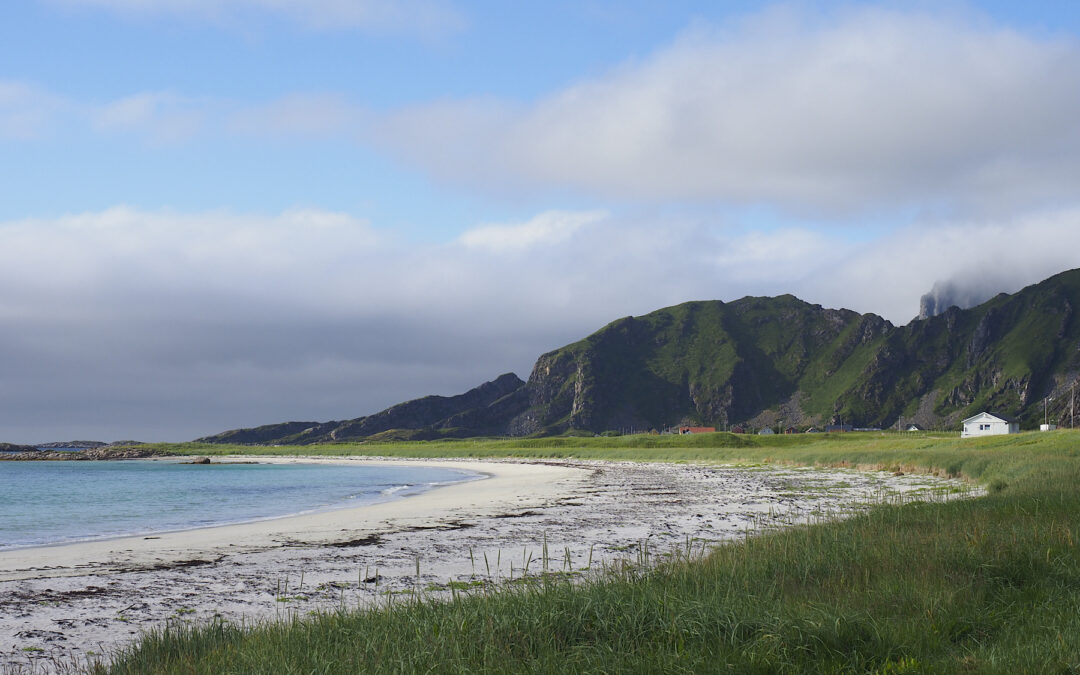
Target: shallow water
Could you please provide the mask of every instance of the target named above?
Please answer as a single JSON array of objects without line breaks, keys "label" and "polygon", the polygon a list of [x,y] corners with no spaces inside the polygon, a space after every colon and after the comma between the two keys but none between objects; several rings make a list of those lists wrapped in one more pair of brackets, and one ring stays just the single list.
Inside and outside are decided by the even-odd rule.
[{"label": "shallow water", "polygon": [[130,460],[122,461],[62,461],[0,462],[0,550],[205,527],[367,504],[421,492],[439,484],[479,478],[478,473],[435,467],[355,466],[316,464],[227,464],[193,465],[161,460]]}]

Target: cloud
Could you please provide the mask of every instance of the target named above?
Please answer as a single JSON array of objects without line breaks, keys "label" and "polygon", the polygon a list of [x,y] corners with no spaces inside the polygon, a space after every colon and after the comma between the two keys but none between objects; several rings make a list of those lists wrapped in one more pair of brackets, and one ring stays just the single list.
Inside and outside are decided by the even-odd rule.
[{"label": "cloud", "polygon": [[139,134],[156,144],[174,144],[189,140],[201,132],[204,124],[206,104],[187,99],[170,92],[141,92],[89,109],[89,119],[96,130],[110,133]]},{"label": "cloud", "polygon": [[[491,96],[435,101],[379,113],[339,92],[294,92],[277,99],[254,103],[163,91],[141,91],[108,102],[75,101],[24,83],[0,83],[0,138],[31,139],[64,124],[99,134],[132,135],[155,145],[240,136],[279,139],[334,138],[378,147],[446,182],[485,193],[572,196],[577,201],[770,205],[783,213],[852,217],[926,209],[955,213],[1000,214],[1071,199],[1080,176],[1080,64],[1080,44],[1075,39],[1026,34],[976,18],[874,8],[846,10],[814,19],[784,10],[769,10],[724,27],[694,27],[656,53],[526,103]],[[131,11],[201,12],[252,9],[286,13],[366,11],[367,3],[256,0],[144,2],[137,0],[69,0]],[[407,12],[411,6],[394,4],[395,12]]]},{"label": "cloud", "polygon": [[806,278],[800,287],[823,303],[848,306],[863,312],[874,311],[901,325],[919,313],[919,296],[929,292],[937,281],[953,281],[990,297],[1001,292],[1013,292],[1063,271],[1080,267],[1076,252],[1080,246],[1080,207],[1072,206],[998,219],[917,222],[854,249],[824,275]]},{"label": "cloud", "polygon": [[617,218],[599,210],[545,212],[517,223],[482,227],[450,242],[421,244],[400,241],[353,215],[315,210],[294,210],[271,216],[216,211],[188,214],[120,206],[102,211],[0,223],[0,351],[5,354],[5,394],[0,395],[0,424],[14,441],[85,435],[186,439],[232,427],[299,418],[322,419],[355,417],[411,397],[432,393],[455,394],[510,369],[526,377],[537,354],[583,336],[611,319],[695,297],[712,297],[731,292],[711,258],[717,239],[695,223],[669,223],[667,238],[657,239],[651,223]]},{"label": "cloud", "polygon": [[[20,289],[14,296],[29,296],[31,301],[21,307],[22,315],[45,314],[86,316],[89,312],[108,311],[114,300],[136,301],[133,296],[151,297],[160,291],[176,297],[191,291],[195,297],[211,295],[274,297],[279,303],[298,295],[302,300],[310,288],[297,288],[292,281],[276,285],[273,280],[299,277],[348,268],[342,262],[373,248],[378,237],[366,221],[344,214],[315,210],[291,210],[272,217],[234,214],[226,211],[191,214],[140,211],[123,205],[103,211],[71,215],[49,220],[33,219],[0,224],[0,279]],[[140,310],[155,315],[168,312],[168,307],[150,304]],[[39,294],[43,304],[35,309],[35,296]],[[329,294],[335,290],[329,284],[320,291]]]},{"label": "cloud", "polygon": [[343,95],[323,92],[296,92],[263,102],[245,102],[220,98],[185,95],[170,90],[136,92],[106,101],[75,99],[30,83],[0,80],[0,140],[33,141],[63,133],[78,137],[101,135],[113,138],[131,138],[156,146],[184,144],[196,140],[246,137],[266,140],[336,138],[357,142],[371,124],[372,114],[367,108],[350,102]]},{"label": "cloud", "polygon": [[466,20],[455,7],[445,0],[45,0],[52,3],[72,7],[100,8],[127,15],[178,15],[216,21],[235,21],[257,14],[278,15],[317,30],[341,30],[358,29],[368,31],[417,34],[423,36],[438,36],[462,30]]},{"label": "cloud", "polygon": [[107,101],[77,100],[33,83],[0,80],[0,141],[38,141],[64,134],[84,136],[88,133],[137,137],[156,145],[181,143],[207,131],[212,120],[218,124],[229,107],[224,102],[182,96],[169,91],[144,91]]},{"label": "cloud", "polygon": [[535,192],[569,189],[596,197],[638,200],[689,200],[774,204],[798,212],[849,212],[941,203],[998,207],[1072,195],[1080,172],[1080,85],[1080,45],[1074,39],[1029,35],[976,18],[934,15],[875,8],[847,10],[816,20],[783,10],[767,11],[725,28],[694,28],[652,55],[526,104],[495,99],[453,100],[413,106],[385,116],[371,140],[445,180],[477,188]]},{"label": "cloud", "polygon": [[459,237],[459,241],[467,248],[475,248],[486,249],[493,252],[517,252],[540,246],[562,243],[583,227],[608,217],[608,212],[601,210],[582,212],[549,211],[538,215],[525,223],[509,225],[486,225],[467,230]]},{"label": "cloud", "polygon": [[219,211],[180,213],[120,206],[102,211],[0,223],[0,353],[5,354],[4,391],[0,393],[0,426],[13,442],[85,437],[184,440],[229,428],[294,419],[349,419],[422,394],[456,394],[508,370],[526,377],[537,355],[585,336],[613,319],[695,299],[733,300],[746,295],[795,294],[810,302],[879,313],[900,324],[917,314],[919,297],[939,279],[984,273],[985,282],[1010,291],[1076,265],[1074,252],[1080,248],[1080,206],[1000,220],[915,222],[893,234],[857,245],[841,235],[790,226],[763,233],[686,217],[646,217],[594,210],[544,212],[515,223],[482,226],[446,243],[405,242],[351,214],[307,209],[268,215]]},{"label": "cloud", "polygon": [[0,140],[21,141],[37,139],[50,131],[55,118],[65,106],[62,99],[41,88],[20,81],[0,80]]}]

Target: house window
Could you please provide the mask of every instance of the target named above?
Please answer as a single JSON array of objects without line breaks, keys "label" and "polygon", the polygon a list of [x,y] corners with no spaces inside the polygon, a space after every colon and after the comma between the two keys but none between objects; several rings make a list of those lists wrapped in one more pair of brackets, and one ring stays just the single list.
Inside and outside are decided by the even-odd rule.
[{"label": "house window", "polygon": [[980,424],[979,426],[979,430],[982,431],[989,431],[992,425],[988,424]]}]

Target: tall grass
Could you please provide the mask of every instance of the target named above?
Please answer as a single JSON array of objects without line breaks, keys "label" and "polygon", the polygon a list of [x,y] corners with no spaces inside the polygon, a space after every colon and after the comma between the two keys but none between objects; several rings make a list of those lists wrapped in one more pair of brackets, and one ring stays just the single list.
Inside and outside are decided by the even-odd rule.
[{"label": "tall grass", "polygon": [[[880,506],[843,521],[801,526],[720,546],[701,559],[678,559],[654,567],[626,566],[585,582],[572,583],[561,575],[547,575],[490,592],[458,593],[445,602],[415,598],[372,610],[331,612],[286,622],[243,628],[223,623],[195,626],[175,624],[144,636],[136,646],[96,669],[100,673],[178,672],[285,673],[419,672],[1080,672],[1080,434],[1060,432],[961,442],[948,437],[850,436],[844,439],[756,440],[740,447],[703,448],[673,444],[656,449],[659,458],[902,467],[965,476],[991,487],[990,494],[978,499]],[[556,448],[569,454],[639,459],[642,449],[629,442],[613,445],[588,444]],[[534,455],[556,449],[451,443],[437,446],[476,452]]]}]

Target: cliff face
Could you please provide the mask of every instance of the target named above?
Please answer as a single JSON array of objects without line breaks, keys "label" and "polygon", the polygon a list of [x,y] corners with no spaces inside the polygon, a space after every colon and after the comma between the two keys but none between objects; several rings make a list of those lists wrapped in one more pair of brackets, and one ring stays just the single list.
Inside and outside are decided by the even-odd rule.
[{"label": "cliff face", "polygon": [[822,308],[790,296],[687,303],[615,321],[580,341],[538,357],[527,384],[510,373],[454,398],[430,396],[391,407],[377,414],[344,422],[297,422],[229,432],[201,440],[210,442],[289,443],[388,437],[423,437],[554,434],[573,429],[594,431],[659,428],[680,423],[724,426],[735,423],[808,425],[842,421],[869,426],[891,426],[900,416],[928,427],[951,423],[984,409],[1019,417],[1029,425],[1041,420],[1043,397],[1055,397],[1048,410],[1058,423],[1067,422],[1072,385],[1080,375],[1080,327],[1075,312],[1080,303],[1080,270],[1073,270],[1011,295],[1002,294],[969,310],[952,307],[938,315],[897,328],[877,315]]},{"label": "cliff face", "polygon": [[660,428],[680,422],[725,425],[749,419],[768,409],[779,410],[794,399],[819,397],[839,367],[862,356],[864,346],[878,341],[892,326],[878,316],[864,316],[845,310],[827,310],[789,296],[774,298],[746,298],[729,304],[717,301],[687,303],[645,315],[617,320],[584,340],[540,357],[528,383],[534,431],[558,431],[568,428],[596,430]]}]

